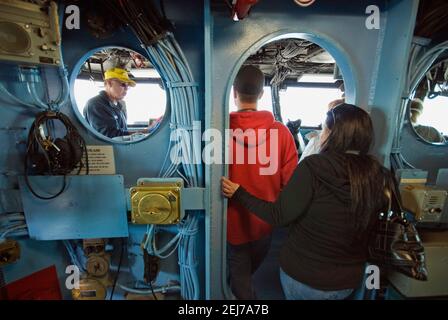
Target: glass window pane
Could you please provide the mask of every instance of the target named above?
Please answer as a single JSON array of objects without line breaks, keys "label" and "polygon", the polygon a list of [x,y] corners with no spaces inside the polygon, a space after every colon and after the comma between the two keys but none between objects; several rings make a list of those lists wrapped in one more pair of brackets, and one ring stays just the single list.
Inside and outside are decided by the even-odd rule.
[{"label": "glass window pane", "polygon": [[[129,88],[125,99],[127,112],[127,125],[133,125],[140,124],[144,126],[147,126],[150,119],[158,119],[164,115],[166,106],[166,96],[165,92],[158,84],[138,83],[137,87]],[[104,82],[94,82],[89,80],[77,79],[74,86],[75,96],[79,112],[83,115],[83,110],[86,103],[89,99],[95,96],[102,90],[104,90]]]},{"label": "glass window pane", "polygon": [[285,123],[289,120],[293,120],[302,119],[302,126],[310,126],[317,127],[322,123],[328,110],[328,104],[332,101],[341,98],[341,92],[339,89],[319,88],[304,88],[290,87],[285,91],[280,91],[280,101],[282,117]]},{"label": "glass window pane", "polygon": [[128,124],[142,124],[146,126],[150,119],[157,119],[163,116],[165,112],[166,102],[166,95],[164,90],[157,84],[144,84],[140,83],[135,87],[129,89],[126,97],[127,113],[128,117],[127,120]]},{"label": "glass window pane", "polygon": [[433,99],[428,99],[428,98],[424,100],[424,108],[422,113],[418,119],[418,123],[423,125],[427,125],[431,126],[435,128],[444,135],[448,135],[448,122],[446,121],[448,110],[448,97],[440,96]]}]

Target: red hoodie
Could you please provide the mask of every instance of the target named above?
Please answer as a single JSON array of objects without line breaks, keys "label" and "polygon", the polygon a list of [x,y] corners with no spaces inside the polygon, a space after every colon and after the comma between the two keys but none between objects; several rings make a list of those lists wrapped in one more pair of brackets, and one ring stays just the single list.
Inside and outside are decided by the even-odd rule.
[{"label": "red hoodie", "polygon": [[[281,189],[287,183],[298,163],[298,157],[293,138],[286,126],[275,120],[271,112],[265,111],[257,111],[255,112],[231,112],[230,117],[230,127],[233,131],[231,138],[229,159],[232,161],[229,167],[229,179],[241,185],[254,196],[267,201],[275,201]],[[237,245],[261,239],[271,233],[273,227],[230,199],[227,216],[227,239],[230,244]]]}]

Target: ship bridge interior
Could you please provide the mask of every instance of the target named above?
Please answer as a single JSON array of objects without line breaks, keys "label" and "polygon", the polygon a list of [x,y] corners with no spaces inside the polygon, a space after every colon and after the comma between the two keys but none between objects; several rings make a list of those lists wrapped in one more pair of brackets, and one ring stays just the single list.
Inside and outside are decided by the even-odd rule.
[{"label": "ship bridge interior", "polygon": [[[374,130],[374,143],[371,154],[395,176],[404,210],[417,230],[424,250],[428,279],[422,282],[393,269],[381,269],[380,283],[369,286],[372,275],[367,263],[364,278],[348,299],[365,300],[448,299],[448,6],[446,1],[410,0],[283,0],[203,0],[199,1],[101,0],[0,0],[0,300],[236,300],[229,283],[227,199],[222,194],[221,177],[229,175],[227,131],[230,127],[230,114],[237,111],[233,84],[241,67],[254,66],[264,74],[263,96],[259,101],[259,110],[268,111],[290,131],[300,158],[314,136],[322,131],[329,104],[335,100],[362,108],[370,115]],[[288,227],[274,228],[269,252],[252,278],[257,300],[285,300],[279,273],[279,253],[290,231]]]}]

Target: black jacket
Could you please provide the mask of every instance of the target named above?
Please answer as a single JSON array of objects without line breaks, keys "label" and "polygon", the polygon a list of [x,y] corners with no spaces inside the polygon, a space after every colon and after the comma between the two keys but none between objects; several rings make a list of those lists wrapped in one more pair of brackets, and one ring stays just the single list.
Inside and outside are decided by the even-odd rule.
[{"label": "black jacket", "polygon": [[367,257],[367,231],[365,235],[358,235],[351,219],[350,207],[351,203],[350,186],[347,169],[341,156],[327,154],[318,154],[307,157],[299,164],[288,183],[280,194],[275,203],[260,200],[252,196],[241,187],[237,191],[232,198],[239,202],[252,212],[272,225],[290,225],[288,237],[280,252],[280,266],[290,276],[298,281],[320,290],[339,290],[359,287],[362,278]]},{"label": "black jacket", "polygon": [[114,137],[128,135],[129,133],[127,126],[127,118],[123,106],[119,101],[116,107],[110,100],[109,100],[105,91],[101,91],[98,95],[92,98],[87,102],[83,112],[85,118],[90,125],[100,133],[108,137],[112,138]]}]

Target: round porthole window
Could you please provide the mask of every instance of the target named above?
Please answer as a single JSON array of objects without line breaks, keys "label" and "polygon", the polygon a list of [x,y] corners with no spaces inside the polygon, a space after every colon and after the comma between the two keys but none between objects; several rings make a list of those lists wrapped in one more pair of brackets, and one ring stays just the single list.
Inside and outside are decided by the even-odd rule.
[{"label": "round porthole window", "polygon": [[96,50],[82,62],[74,84],[74,95],[78,114],[82,116],[87,124],[89,129],[102,138],[123,142],[132,142],[141,140],[153,133],[158,129],[166,112],[167,98],[161,78],[159,74],[147,58],[133,50],[115,47],[109,47]]},{"label": "round porthole window", "polygon": [[435,144],[447,144],[448,138],[448,124],[446,120],[448,113],[448,60],[444,60],[434,64],[429,70],[421,81],[416,90],[413,98],[409,103],[409,118],[415,133],[422,140],[428,143]]}]

